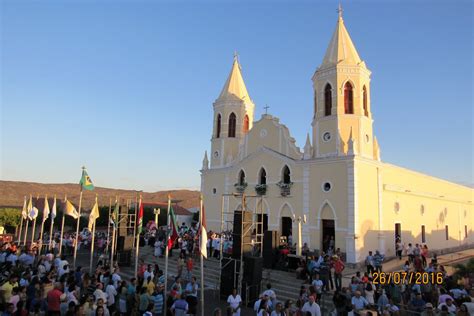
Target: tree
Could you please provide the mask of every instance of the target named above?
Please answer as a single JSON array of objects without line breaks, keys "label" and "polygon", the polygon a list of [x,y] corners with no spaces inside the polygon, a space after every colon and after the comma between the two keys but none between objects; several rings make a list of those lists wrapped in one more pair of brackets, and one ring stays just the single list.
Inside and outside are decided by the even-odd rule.
[{"label": "tree", "polygon": [[0,208],[0,226],[1,226],[5,227],[5,231],[9,233],[16,233],[15,229],[20,226],[21,220],[21,210],[13,208]]},{"label": "tree", "polygon": [[20,225],[21,219],[21,211],[20,209],[10,208],[0,208],[0,226],[11,226],[15,227]]}]

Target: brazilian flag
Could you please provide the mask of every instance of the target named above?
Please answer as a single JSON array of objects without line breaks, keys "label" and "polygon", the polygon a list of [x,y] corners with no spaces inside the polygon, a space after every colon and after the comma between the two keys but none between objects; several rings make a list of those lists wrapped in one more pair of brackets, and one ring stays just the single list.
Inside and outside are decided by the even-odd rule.
[{"label": "brazilian flag", "polygon": [[83,189],[89,190],[93,190],[94,188],[92,181],[86,171],[85,167],[83,167],[82,176],[79,184],[80,184]]}]

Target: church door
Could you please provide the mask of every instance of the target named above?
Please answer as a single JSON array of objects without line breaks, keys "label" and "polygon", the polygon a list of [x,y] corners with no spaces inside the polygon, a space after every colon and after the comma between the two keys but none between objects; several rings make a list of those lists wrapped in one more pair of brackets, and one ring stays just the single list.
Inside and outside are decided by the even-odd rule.
[{"label": "church door", "polygon": [[291,217],[282,217],[281,220],[281,236],[283,236],[287,237],[292,234],[292,221]]},{"label": "church door", "polygon": [[322,223],[322,250],[327,253],[330,247],[334,253],[335,249],[335,224],[334,220],[324,220],[323,218]]}]

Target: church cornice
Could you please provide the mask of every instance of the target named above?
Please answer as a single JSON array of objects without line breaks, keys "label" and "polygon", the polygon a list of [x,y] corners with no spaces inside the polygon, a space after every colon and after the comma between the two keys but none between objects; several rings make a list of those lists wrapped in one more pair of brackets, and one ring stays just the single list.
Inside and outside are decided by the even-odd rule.
[{"label": "church cornice", "polygon": [[323,79],[327,77],[333,76],[336,74],[346,74],[355,75],[362,74],[367,76],[370,77],[371,73],[371,71],[359,65],[338,65],[336,66],[335,66],[323,69],[319,68],[316,70],[312,78],[314,80],[315,80],[317,76],[318,78]]}]

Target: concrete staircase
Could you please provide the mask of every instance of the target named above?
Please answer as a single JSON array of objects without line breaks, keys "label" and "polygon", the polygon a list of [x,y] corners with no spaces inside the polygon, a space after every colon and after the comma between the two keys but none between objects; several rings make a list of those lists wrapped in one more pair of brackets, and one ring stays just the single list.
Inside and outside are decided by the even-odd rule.
[{"label": "concrete staircase", "polygon": [[[277,270],[264,269],[262,275],[262,293],[265,288],[267,283],[271,283],[277,295],[277,300],[284,302],[289,299],[295,302],[299,299],[299,290],[304,281],[296,279],[295,273],[286,272]],[[214,258],[210,258],[204,261],[204,279],[205,289],[219,290],[220,264],[219,260]],[[147,246],[140,248],[140,258],[144,260],[146,264],[153,264],[158,263],[160,269],[165,270],[165,258],[155,258],[153,255],[153,248]],[[174,282],[173,278],[177,275],[177,261],[179,253],[176,249],[168,260],[168,282]],[[321,307],[324,315],[333,309],[332,296],[327,295],[322,298]],[[131,279],[134,275],[134,267],[127,268],[123,267],[120,274],[127,280]],[[194,262],[193,276],[197,277],[200,284],[200,262],[198,260]],[[183,278],[185,275],[185,267],[183,270]]]}]

